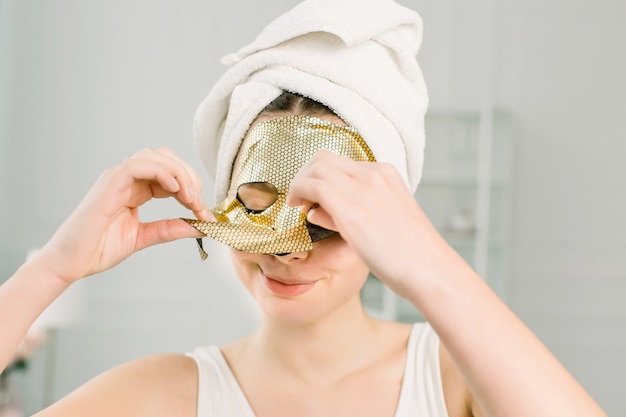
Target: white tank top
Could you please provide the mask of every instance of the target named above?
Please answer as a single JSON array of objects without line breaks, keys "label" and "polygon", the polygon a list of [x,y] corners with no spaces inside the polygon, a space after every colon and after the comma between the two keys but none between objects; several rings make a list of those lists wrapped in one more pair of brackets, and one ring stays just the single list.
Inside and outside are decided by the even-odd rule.
[{"label": "white tank top", "polygon": [[[407,347],[407,357],[399,401],[395,413],[395,417],[448,417],[442,387],[439,363],[439,338],[428,324],[418,323],[413,325]],[[197,417],[255,417],[253,411],[221,352],[217,346],[198,347],[190,356],[196,360],[199,376]]]}]

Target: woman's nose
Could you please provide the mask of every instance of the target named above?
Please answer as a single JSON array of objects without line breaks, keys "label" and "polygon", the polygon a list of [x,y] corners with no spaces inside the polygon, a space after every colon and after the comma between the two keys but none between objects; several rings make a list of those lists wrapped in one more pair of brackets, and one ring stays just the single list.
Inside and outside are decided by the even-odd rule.
[{"label": "woman's nose", "polygon": [[281,262],[285,264],[303,260],[307,258],[309,254],[309,251],[298,251],[300,252],[282,253],[277,254],[273,255]]}]

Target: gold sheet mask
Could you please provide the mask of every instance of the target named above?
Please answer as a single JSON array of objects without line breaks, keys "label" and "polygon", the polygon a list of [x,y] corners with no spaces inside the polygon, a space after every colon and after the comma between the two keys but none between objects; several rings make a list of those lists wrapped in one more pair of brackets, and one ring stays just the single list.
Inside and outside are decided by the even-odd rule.
[{"label": "gold sheet mask", "polygon": [[[301,212],[299,207],[288,207],[285,202],[290,183],[296,174],[317,151],[324,149],[357,161],[375,161],[373,154],[363,139],[354,128],[337,124],[310,116],[288,116],[259,123],[250,130],[243,141],[233,167],[230,187],[226,199],[211,210],[218,222],[207,222],[196,220],[184,219],[191,225],[204,234],[240,251],[271,254],[279,254],[311,250],[313,242],[335,233],[310,224],[306,220],[306,214]],[[201,240],[198,241],[203,259],[207,256],[202,249]]]}]

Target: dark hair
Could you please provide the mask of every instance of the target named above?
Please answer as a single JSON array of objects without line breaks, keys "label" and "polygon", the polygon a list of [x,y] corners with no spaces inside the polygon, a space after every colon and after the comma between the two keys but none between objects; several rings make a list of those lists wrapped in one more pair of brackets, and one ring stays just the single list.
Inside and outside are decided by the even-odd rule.
[{"label": "dark hair", "polygon": [[336,115],[334,111],[325,105],[312,99],[299,94],[285,91],[283,93],[267,105],[260,113],[272,115],[277,114],[291,113],[301,115],[307,115],[311,116],[320,115]]}]

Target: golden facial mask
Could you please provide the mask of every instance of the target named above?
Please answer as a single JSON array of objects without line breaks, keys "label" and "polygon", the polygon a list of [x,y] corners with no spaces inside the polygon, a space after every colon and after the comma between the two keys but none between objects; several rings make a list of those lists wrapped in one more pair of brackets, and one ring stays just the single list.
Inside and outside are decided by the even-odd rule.
[{"label": "golden facial mask", "polygon": [[241,251],[272,254],[278,254],[312,250],[312,242],[334,233],[308,223],[305,214],[297,207],[288,207],[285,202],[290,183],[302,166],[306,164],[317,151],[324,149],[357,161],[375,161],[373,154],[365,142],[353,127],[339,125],[310,116],[289,116],[259,123],[250,130],[244,139],[233,167],[230,187],[226,199],[211,210],[218,222],[205,222],[197,220],[184,219],[203,234]]}]

